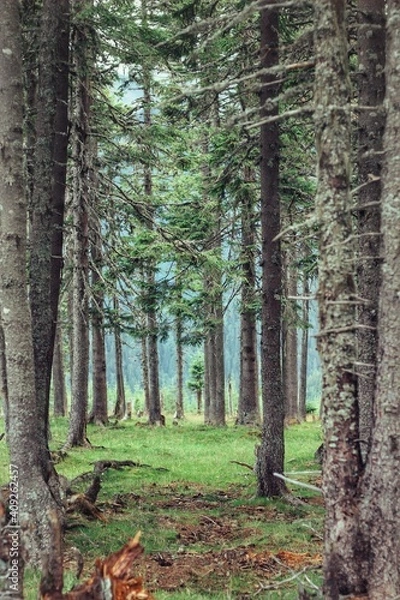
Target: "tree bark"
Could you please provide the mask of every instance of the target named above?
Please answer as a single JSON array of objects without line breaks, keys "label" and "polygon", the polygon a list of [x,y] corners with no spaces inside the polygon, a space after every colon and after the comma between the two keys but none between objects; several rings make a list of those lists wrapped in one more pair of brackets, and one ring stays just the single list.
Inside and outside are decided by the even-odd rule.
[{"label": "tree bark", "polygon": [[210,423],[211,397],[212,392],[211,387],[210,365],[211,366],[212,355],[210,345],[210,338],[207,332],[206,338],[204,342],[204,424],[209,425]]},{"label": "tree bark", "polygon": [[152,269],[149,275],[148,315],[148,327],[149,331],[148,342],[149,374],[149,424],[162,424],[161,413],[161,401],[159,381],[159,364],[158,341],[158,334],[157,317],[155,304],[156,300],[156,289],[155,274]]},{"label": "tree bark", "polygon": [[92,266],[91,280],[92,290],[92,314],[91,318],[92,330],[92,353],[93,383],[93,404],[89,421],[99,425],[106,425],[108,421],[106,362],[103,309],[104,309],[104,295],[101,278],[101,271],[103,262],[103,258],[101,242],[101,225],[97,216],[93,215],[92,220],[92,244],[91,248]]},{"label": "tree bark", "polygon": [[90,134],[90,82],[89,75],[90,67],[88,30],[82,22],[76,30],[74,41],[76,80],[72,138],[73,179],[72,202],[73,226],[73,272],[72,295],[73,314],[72,337],[72,375],[71,379],[72,397],[69,431],[65,447],[87,445],[86,434],[88,399],[89,351],[88,278],[89,268],[89,219],[88,214],[90,202],[90,158],[91,153]]},{"label": "tree bark", "polygon": [[[18,4],[12,0],[5,0],[2,4],[2,22],[0,28],[0,79],[2,83],[2,92],[0,96],[0,138],[3,142],[0,160],[0,198],[2,213],[0,224],[0,292],[1,324],[4,333],[8,400],[8,441],[10,453],[10,477],[17,502],[17,512],[13,512],[14,525],[21,527],[16,529],[16,548],[18,552],[18,571],[14,597],[21,598],[23,583],[23,560],[44,569],[47,561],[56,591],[61,593],[62,585],[61,549],[59,509],[47,484],[43,470],[42,459],[43,438],[36,418],[37,404],[31,316],[28,297],[28,284],[26,266],[27,238],[27,208],[25,200],[22,129],[23,125],[23,104],[21,28]],[[48,547],[53,549],[52,555],[48,555]]]},{"label": "tree bark", "polygon": [[308,360],[309,327],[309,308],[310,302],[308,298],[310,291],[308,276],[304,275],[303,294],[304,298],[303,303],[303,315],[302,313],[303,327],[301,341],[300,371],[299,394],[299,415],[302,420],[305,420],[306,416],[307,390]]},{"label": "tree bark", "polygon": [[4,417],[6,434],[9,428],[8,417],[8,388],[7,381],[6,358],[6,350],[5,345],[4,332],[0,321],[0,394],[2,399],[3,405]]},{"label": "tree bark", "polygon": [[116,402],[114,410],[114,416],[118,419],[122,419],[126,414],[127,407],[126,406],[126,400],[124,380],[123,369],[123,357],[121,333],[119,322],[119,303],[117,297],[114,296],[113,305],[116,321],[114,328],[115,354],[116,380]]},{"label": "tree bark", "polygon": [[[282,387],[281,348],[281,312],[282,274],[280,240],[276,238],[280,231],[280,203],[278,190],[279,174],[279,130],[276,121],[261,125],[261,163],[260,167],[261,187],[262,272],[262,345],[261,366],[263,417],[263,430],[261,444],[258,450],[256,469],[257,475],[257,495],[268,497],[281,496],[286,490],[283,481],[275,477],[274,472],[283,473],[284,455],[284,409]],[[279,39],[278,35],[279,21],[278,10],[271,8],[266,8],[261,11],[261,46],[260,50],[261,68],[268,69],[278,64],[278,51]],[[276,104],[270,109],[269,104],[277,96],[279,88],[275,75],[267,74],[261,77],[261,119],[276,115],[278,110]]]},{"label": "tree bark", "polygon": [[398,104],[400,89],[400,74],[398,68],[398,60],[400,53],[400,39],[398,33],[400,25],[400,0],[392,0],[387,3],[387,37],[386,96],[387,118],[384,141],[384,147],[386,159],[383,177],[382,204],[382,221],[381,226],[384,257],[380,298],[378,364],[374,414],[375,418],[371,448],[367,463],[365,480],[362,492],[364,520],[364,532],[369,541],[368,584],[368,597],[374,600],[394,600],[400,596],[400,574],[398,560],[400,553],[400,516],[399,512],[400,468],[400,404],[399,400],[400,386],[399,360],[400,320],[399,302],[400,270],[399,236],[400,226],[400,152],[399,141],[400,119]]},{"label": "tree bark", "polygon": [[299,420],[298,393],[298,353],[297,318],[295,306],[295,300],[290,299],[297,296],[297,278],[287,252],[286,251],[284,260],[285,270],[285,282],[286,300],[283,318],[283,341],[283,356],[282,360],[283,374],[283,382],[285,419],[288,424]]},{"label": "tree bark", "polygon": [[[36,382],[38,403],[38,426],[42,433],[44,444],[47,445],[50,386],[62,267],[62,253],[67,154],[69,50],[69,0],[45,0],[43,4],[39,48],[39,74],[36,95],[36,124],[31,207],[30,250],[30,301],[32,316]],[[44,461],[48,460],[48,451],[44,448]]]},{"label": "tree bark", "polygon": [[54,350],[53,369],[53,380],[54,402],[54,417],[64,417],[67,413],[67,397],[65,381],[65,374],[63,348],[62,333],[60,325],[59,324],[56,329],[56,334]]},{"label": "tree bark", "polygon": [[354,239],[352,226],[350,185],[351,137],[350,104],[351,90],[348,69],[345,0],[321,0],[316,5],[315,49],[316,55],[315,96],[315,116],[318,175],[316,203],[316,214],[319,226],[319,281],[318,294],[320,331],[318,335],[323,377],[322,393],[324,441],[323,488],[326,510],[325,526],[324,577],[324,599],[338,600],[340,594],[362,592],[365,588],[362,565],[365,558],[365,550],[359,533],[358,515],[360,460],[357,403],[357,381],[354,372],[354,363],[356,359],[355,304],[357,298],[354,280]]},{"label": "tree bark", "polygon": [[142,350],[141,355],[142,377],[142,381],[144,393],[144,409],[146,414],[149,414],[150,401],[149,378],[148,355],[148,344],[147,335],[142,335],[141,342],[141,348]]},{"label": "tree bark", "polygon": [[249,186],[253,178],[250,169],[245,169],[245,181],[248,185],[244,189],[241,199],[241,214],[242,236],[241,242],[242,268],[243,277],[241,295],[240,334],[240,383],[238,407],[237,423],[243,425],[254,425],[259,423],[260,417],[258,394],[258,369],[257,346],[257,334],[256,325],[257,321],[255,257],[256,250],[254,201]]},{"label": "tree bark", "polygon": [[177,380],[177,398],[176,403],[175,418],[180,419],[184,418],[183,386],[183,354],[182,331],[182,321],[179,315],[176,318],[176,350],[177,354],[176,358]]},{"label": "tree bark", "polygon": [[[362,328],[358,333],[358,390],[361,448],[364,461],[369,449],[373,419],[373,408],[377,354],[377,334],[379,293],[381,274],[380,214],[382,147],[383,132],[385,121],[383,103],[385,88],[384,66],[385,62],[385,0],[358,0],[358,51],[359,61],[358,84],[360,111],[358,125],[358,180],[361,187],[358,196],[359,205],[358,218],[359,237],[358,292],[362,300],[359,309],[358,320]],[[367,111],[364,107],[370,107]]]}]

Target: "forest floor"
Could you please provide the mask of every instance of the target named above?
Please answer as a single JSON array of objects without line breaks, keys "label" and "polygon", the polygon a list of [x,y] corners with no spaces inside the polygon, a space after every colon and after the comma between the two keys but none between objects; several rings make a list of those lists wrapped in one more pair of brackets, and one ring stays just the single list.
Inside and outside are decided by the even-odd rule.
[{"label": "forest floor", "polygon": [[[137,419],[106,428],[91,427],[88,434],[93,448],[72,450],[57,465],[57,470],[67,478],[75,492],[85,491],[96,461],[134,461],[134,465],[103,470],[101,477],[101,489],[95,504],[99,514],[89,516],[73,511],[67,516],[65,582],[67,590],[75,583],[78,564],[84,567],[79,580],[87,580],[93,569],[94,561],[119,549],[140,530],[145,551],[134,567],[135,574],[143,577],[146,586],[158,600],[186,600],[268,598],[297,598],[301,586],[313,592],[320,582],[323,516],[322,495],[293,484],[290,500],[270,500],[255,497],[256,479],[251,468],[254,464],[254,450],[260,435],[258,429],[229,426],[223,429],[205,427],[195,418],[189,418],[177,426],[168,425],[164,428],[149,428]],[[320,422],[309,422],[286,429],[286,469],[290,477],[318,486],[320,477],[313,455],[321,441]],[[63,418],[53,422],[53,449],[61,447],[67,425]],[[26,586],[28,600],[36,598],[39,574],[29,573]],[[74,482],[83,472],[88,475]],[[0,477],[3,465],[1,458]]]}]

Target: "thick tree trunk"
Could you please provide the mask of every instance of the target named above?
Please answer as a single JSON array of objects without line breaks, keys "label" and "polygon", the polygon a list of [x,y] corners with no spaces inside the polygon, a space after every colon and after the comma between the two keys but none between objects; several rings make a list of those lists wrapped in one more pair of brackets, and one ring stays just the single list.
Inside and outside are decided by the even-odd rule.
[{"label": "thick tree trunk", "polygon": [[360,109],[358,127],[358,175],[360,190],[358,195],[359,205],[358,219],[359,239],[358,292],[363,301],[359,308],[358,322],[362,327],[358,333],[358,387],[361,449],[364,460],[369,449],[373,419],[373,406],[377,353],[377,338],[378,308],[380,281],[380,255],[381,251],[380,234],[380,214],[382,147],[382,142],[385,119],[383,105],[385,86],[384,66],[385,62],[385,0],[358,0],[359,25],[358,30],[359,70],[358,77],[359,101]]},{"label": "thick tree trunk", "polygon": [[[2,92],[0,96],[0,138],[2,142],[2,150],[0,158],[0,201],[2,209],[0,224],[0,292],[1,324],[4,333],[8,403],[8,427],[7,436],[10,454],[10,477],[16,510],[11,516],[15,530],[15,548],[18,552],[18,561],[15,565],[15,582],[9,576],[4,583],[7,588],[6,593],[15,598],[21,598],[23,582],[23,559],[44,569],[47,561],[56,591],[61,593],[62,585],[61,546],[59,508],[53,498],[44,476],[42,463],[43,433],[38,427],[32,328],[28,296],[28,285],[26,267],[27,239],[27,209],[25,199],[22,128],[23,124],[22,56],[19,5],[13,0],[5,0],[2,4],[0,35],[0,80],[2,84]],[[48,548],[54,549],[50,556]]]},{"label": "thick tree trunk", "polygon": [[[30,250],[30,301],[32,316],[36,382],[38,403],[38,426],[47,445],[50,386],[62,266],[62,249],[67,155],[69,48],[69,0],[45,0],[43,4],[39,49],[39,75],[36,96],[36,138],[33,171],[31,209]],[[44,447],[44,461],[48,460],[48,453]]]},{"label": "thick tree trunk", "polygon": [[378,363],[375,403],[375,418],[371,448],[367,463],[365,484],[362,492],[365,526],[364,533],[369,538],[368,587],[368,597],[374,600],[394,600],[400,597],[400,573],[398,560],[400,555],[400,515],[399,511],[400,475],[400,401],[400,374],[399,370],[400,352],[400,312],[399,308],[400,270],[399,236],[400,226],[400,147],[399,142],[400,116],[398,105],[400,90],[400,75],[398,65],[398,58],[400,54],[400,0],[392,0],[387,3],[387,38],[386,95],[387,119],[384,142],[386,160],[384,172],[382,199],[382,227],[384,258],[380,299]]},{"label": "thick tree trunk", "polygon": [[354,237],[352,228],[350,183],[351,137],[350,106],[351,91],[348,70],[345,0],[320,0],[316,5],[316,22],[315,49],[316,53],[315,116],[318,168],[318,184],[316,200],[316,212],[320,233],[319,285],[318,292],[320,331],[318,335],[323,377],[322,391],[324,442],[323,487],[326,510],[325,528],[324,577],[324,599],[338,600],[340,594],[361,592],[365,589],[362,566],[366,553],[359,534],[358,517],[360,459],[357,404],[357,381],[354,372],[354,363],[356,359],[355,306],[357,298],[354,281]]},{"label": "thick tree trunk", "polygon": [[[274,472],[283,473],[284,457],[284,409],[282,387],[281,348],[281,311],[282,275],[280,242],[276,238],[280,231],[280,203],[278,191],[279,171],[279,130],[276,121],[261,125],[261,163],[260,167],[261,187],[262,271],[262,343],[261,368],[262,383],[263,429],[261,445],[258,450],[256,469],[258,482],[257,491],[259,496],[273,497],[282,495],[286,490],[282,481],[274,476]],[[261,68],[268,69],[278,64],[278,33],[279,23],[278,12],[271,7],[261,11]],[[278,94],[279,86],[274,75],[267,74],[262,76],[261,105],[260,115],[261,119],[276,115],[278,109],[268,107]]]},{"label": "thick tree trunk", "polygon": [[[254,202],[249,185],[244,191],[241,200],[241,213],[242,235],[241,245],[243,282],[242,280],[240,326],[240,383],[238,407],[237,423],[243,425],[258,424],[260,419],[258,396],[258,370],[257,347],[257,333],[256,328],[257,318],[256,295],[256,283],[255,262],[256,258],[255,219]],[[251,171],[245,170],[245,181],[250,184],[253,179]]]},{"label": "thick tree trunk", "polygon": [[59,417],[64,417],[67,413],[67,397],[65,381],[64,355],[63,351],[62,334],[60,326],[58,325],[56,329],[56,335],[54,348],[53,371],[53,382],[54,404],[54,416]]},{"label": "thick tree trunk", "polygon": [[73,315],[72,336],[73,353],[71,385],[72,393],[70,424],[66,446],[79,446],[87,444],[86,432],[88,401],[89,345],[88,284],[89,262],[89,219],[88,214],[90,202],[90,168],[91,150],[89,124],[91,100],[90,96],[88,31],[82,22],[80,27],[76,29],[74,43],[75,56],[76,82],[72,137],[73,179],[72,202],[73,228],[73,271],[72,294]]},{"label": "thick tree trunk", "polygon": [[113,308],[117,321],[114,327],[115,355],[116,381],[116,402],[114,410],[114,416],[119,419],[123,419],[126,414],[126,400],[123,369],[123,357],[121,331],[118,323],[119,317],[119,303],[117,297],[114,295],[113,304]]}]

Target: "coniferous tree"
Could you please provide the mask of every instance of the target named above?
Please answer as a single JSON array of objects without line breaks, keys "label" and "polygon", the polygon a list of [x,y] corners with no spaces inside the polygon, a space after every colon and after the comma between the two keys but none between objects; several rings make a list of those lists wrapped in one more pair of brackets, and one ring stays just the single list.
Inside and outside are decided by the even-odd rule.
[{"label": "coniferous tree", "polygon": [[275,75],[270,73],[270,69],[278,64],[279,28],[278,11],[272,6],[261,10],[261,66],[266,72],[261,78],[261,119],[266,121],[261,127],[261,163],[260,167],[261,195],[262,277],[262,333],[261,368],[263,412],[263,431],[261,444],[258,450],[256,470],[258,485],[258,495],[270,497],[283,495],[286,486],[273,473],[283,473],[284,453],[284,414],[281,361],[281,316],[282,274],[280,242],[277,237],[280,232],[279,167],[279,129],[276,121],[269,122],[269,118],[277,115],[277,105],[269,106],[278,94],[279,88]]},{"label": "coniferous tree", "polygon": [[[72,146],[72,188],[71,209],[73,221],[72,236],[72,353],[71,390],[72,396],[69,429],[65,447],[87,445],[86,429],[88,414],[89,340],[89,297],[88,292],[89,270],[89,208],[91,203],[92,175],[93,145],[90,138],[90,117],[92,101],[90,76],[92,63],[90,56],[90,34],[88,24],[82,20],[76,28],[73,42],[76,79],[74,93],[73,120],[73,129],[71,134]],[[76,2],[74,6],[78,12],[89,5]]]},{"label": "coniferous tree", "polygon": [[[26,269],[27,233],[27,213],[23,161],[23,88],[20,7],[14,2],[8,0],[2,4],[2,24],[0,28],[0,45],[8,51],[0,53],[0,76],[2,83],[2,93],[0,99],[0,118],[3,149],[0,161],[0,194],[2,207],[4,211],[0,225],[0,291],[1,323],[4,334],[8,409],[7,414],[7,438],[10,452],[11,476],[18,489],[18,558],[19,574],[15,596],[22,598],[23,576],[23,560],[47,570],[52,577],[54,589],[61,594],[62,582],[60,531],[60,508],[57,504],[48,483],[48,474],[43,462],[43,432],[39,429],[36,417],[37,397],[31,315],[28,296],[28,278]],[[13,590],[4,588],[10,581],[8,576],[1,581],[2,595],[14,595]]]}]

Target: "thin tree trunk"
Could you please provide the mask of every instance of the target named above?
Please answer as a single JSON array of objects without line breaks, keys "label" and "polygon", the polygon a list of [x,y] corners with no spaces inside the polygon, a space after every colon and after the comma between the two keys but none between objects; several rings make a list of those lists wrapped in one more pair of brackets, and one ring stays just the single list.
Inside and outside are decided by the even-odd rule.
[{"label": "thin tree trunk", "polygon": [[[216,377],[216,359],[215,332],[211,329],[208,333],[205,347],[206,351],[205,360],[205,367],[207,370],[205,380],[207,387],[207,396],[204,398],[208,400],[207,422],[206,420],[205,422],[210,425],[216,425],[217,388],[216,387],[217,382]],[[206,419],[206,412],[205,417]]]},{"label": "thin tree trunk", "polygon": [[9,428],[8,417],[8,387],[7,382],[6,359],[6,352],[4,334],[3,328],[0,323],[0,394],[2,399],[3,405],[5,426],[6,434]]},{"label": "thin tree trunk", "polygon": [[381,192],[382,140],[385,121],[383,103],[385,88],[385,0],[358,0],[359,25],[358,30],[359,72],[358,77],[359,101],[360,106],[374,107],[374,110],[360,110],[358,128],[358,177],[361,188],[358,197],[360,209],[358,213],[359,237],[358,294],[363,301],[359,308],[358,322],[362,327],[358,332],[358,390],[361,448],[364,461],[369,449],[373,417],[373,410],[377,353],[377,333],[379,292],[381,276],[380,202]]},{"label": "thin tree trunk", "polygon": [[[261,163],[260,168],[261,188],[262,272],[262,351],[261,362],[263,417],[263,429],[261,445],[258,450],[256,467],[257,477],[257,492],[259,496],[273,497],[282,495],[287,490],[282,481],[274,476],[274,472],[283,473],[284,453],[284,411],[282,387],[281,352],[281,313],[282,275],[280,242],[276,238],[280,231],[280,204],[278,192],[279,170],[279,130],[275,121],[261,126]],[[279,18],[277,10],[268,8],[261,11],[261,68],[270,69],[278,64],[278,39]],[[277,108],[269,109],[269,103],[277,96],[279,88],[274,75],[264,75],[261,79],[262,86],[260,115],[262,119],[277,114]]]},{"label": "thin tree trunk", "polygon": [[253,425],[259,423],[260,417],[258,398],[258,377],[257,336],[256,326],[257,318],[256,297],[255,248],[255,218],[254,203],[250,188],[253,177],[250,169],[245,169],[245,180],[248,185],[242,194],[241,211],[242,235],[241,246],[243,278],[241,296],[240,333],[240,381],[237,423],[243,425]]},{"label": "thin tree trunk", "polygon": [[104,300],[104,293],[102,287],[101,276],[101,272],[103,261],[101,242],[101,228],[99,219],[95,216],[92,217],[92,246],[91,250],[93,267],[91,280],[92,286],[92,314],[91,318],[92,328],[92,349],[93,381],[93,405],[89,420],[99,425],[106,425],[108,421],[107,386],[106,367],[106,358],[103,316]]},{"label": "thin tree trunk", "polygon": [[142,377],[142,381],[144,393],[144,409],[146,414],[149,414],[150,401],[149,378],[149,370],[147,336],[143,335],[141,339],[141,355]]},{"label": "thin tree trunk", "polygon": [[294,307],[295,301],[289,298],[297,297],[297,281],[296,276],[286,251],[285,260],[286,303],[283,318],[283,333],[282,337],[283,343],[283,357],[282,361],[283,369],[283,383],[285,410],[285,420],[289,423],[299,420],[298,395],[298,341],[296,321],[297,317],[296,312]]},{"label": "thin tree trunk", "polygon": [[184,418],[183,386],[183,354],[182,331],[182,322],[179,316],[176,319],[176,350],[177,354],[176,358],[177,378],[177,398],[176,403],[175,418],[180,419]]},{"label": "thin tree trunk", "polygon": [[[216,320],[215,339],[215,348],[216,392],[215,421],[215,425],[220,426],[225,426],[226,422],[225,417],[226,408],[225,407],[225,378],[224,355],[224,325],[223,302],[222,290],[218,292],[218,297],[215,309]],[[221,281],[219,281],[217,285],[221,286]]]},{"label": "thin tree trunk", "polygon": [[351,91],[348,68],[345,0],[320,0],[316,5],[315,49],[316,53],[315,110],[316,138],[318,165],[318,184],[316,200],[316,213],[320,229],[319,252],[319,283],[318,294],[320,331],[318,335],[323,377],[322,395],[324,439],[323,490],[326,508],[324,558],[324,599],[338,600],[339,596],[363,591],[365,587],[362,577],[362,563],[365,558],[365,549],[360,541],[358,517],[360,462],[357,403],[357,379],[354,373],[354,363],[356,359],[355,310],[356,291],[354,281],[354,237],[352,228],[350,183],[351,137],[350,106]]},{"label": "thin tree trunk", "polygon": [[54,402],[54,417],[62,417],[66,416],[67,410],[67,397],[65,381],[65,374],[63,348],[62,332],[59,324],[56,330],[53,365],[53,380]]},{"label": "thin tree trunk", "polygon": [[210,422],[211,398],[210,379],[210,363],[212,359],[210,349],[210,342],[209,335],[207,332],[206,338],[204,342],[204,423],[209,426]]},{"label": "thin tree trunk", "polygon": [[157,321],[156,311],[154,306],[155,300],[155,275],[151,271],[149,284],[150,290],[149,295],[148,322],[149,333],[148,342],[149,374],[149,424],[162,424],[161,409],[161,400],[159,382],[159,363],[158,344]]},{"label": "thin tree trunk", "polygon": [[197,414],[199,414],[200,416],[202,409],[202,391],[201,389],[197,389],[196,392]]},{"label": "thin tree trunk", "polygon": [[126,405],[126,400],[124,380],[123,369],[123,358],[121,332],[118,322],[119,318],[119,303],[117,297],[114,295],[113,306],[117,321],[114,327],[115,354],[116,376],[116,402],[114,410],[114,416],[119,419],[125,418],[127,408]]},{"label": "thin tree trunk", "polygon": [[307,386],[308,362],[309,325],[309,302],[308,297],[310,293],[309,282],[307,275],[304,276],[303,291],[304,298],[303,303],[303,313],[302,317],[303,323],[303,327],[301,341],[301,355],[299,393],[299,415],[303,421],[306,417]]}]

